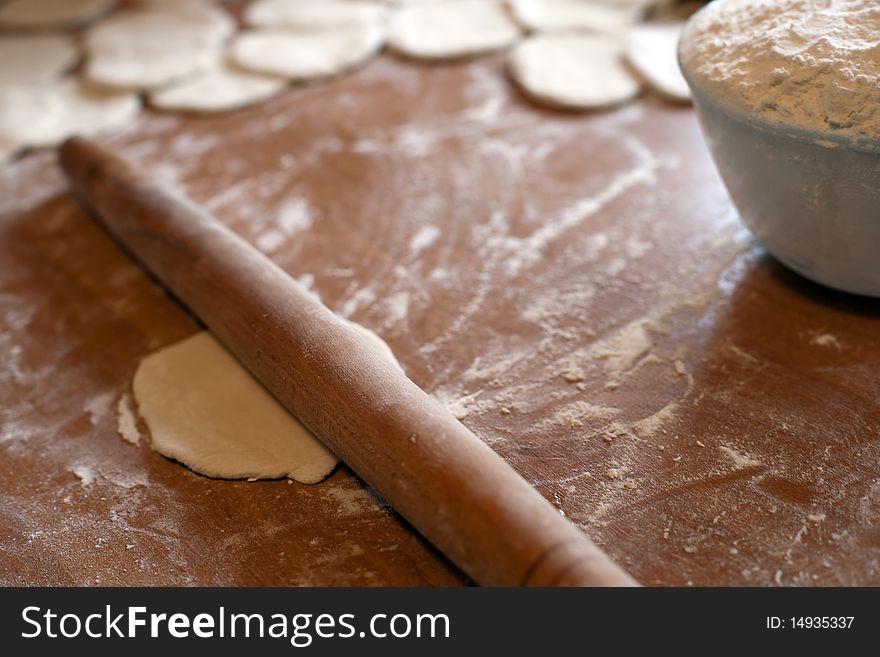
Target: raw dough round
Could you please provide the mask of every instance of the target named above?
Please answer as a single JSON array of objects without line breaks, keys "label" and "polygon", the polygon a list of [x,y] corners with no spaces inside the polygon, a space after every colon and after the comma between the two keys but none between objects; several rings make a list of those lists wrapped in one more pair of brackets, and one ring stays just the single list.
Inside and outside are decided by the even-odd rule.
[{"label": "raw dough round", "polygon": [[382,24],[387,19],[387,10],[383,5],[349,0],[256,0],[245,9],[244,19],[247,24],[255,27],[274,28],[287,28],[306,29],[311,28],[324,29],[356,23]]},{"label": "raw dough round", "polygon": [[323,30],[308,29],[298,30],[287,29],[246,31],[240,34],[233,42],[230,48],[230,58],[240,66],[259,73],[283,76],[292,80],[306,80],[333,76],[363,63],[379,51],[384,43],[384,29],[377,24],[367,23],[354,23]]},{"label": "raw dough round", "polygon": [[222,112],[241,108],[267,99],[279,93],[287,84],[286,80],[233,69],[226,65],[222,65],[191,78],[153,92],[150,96],[150,103],[157,108],[169,110],[181,110],[205,113]]},{"label": "raw dough round", "polygon": [[684,26],[684,22],[644,24],[633,27],[627,36],[624,47],[626,59],[654,90],[669,99],[685,102],[690,100],[690,90],[681,72],[678,61],[677,50],[679,39]]},{"label": "raw dough round", "polygon": [[69,26],[86,22],[109,10],[116,4],[118,0],[10,0],[5,4],[0,5],[0,24],[12,27],[26,27],[31,28]]},{"label": "raw dough round", "polygon": [[0,36],[0,87],[15,85],[37,85],[54,81],[75,65],[80,55],[72,38],[63,34],[46,34],[44,35],[12,36]]},{"label": "raw dough round", "polygon": [[5,140],[3,137],[0,137],[0,165],[12,159],[20,147],[14,142]]},{"label": "raw dough round", "polygon": [[316,483],[328,475],[338,463],[338,458],[310,433],[207,332],[200,333],[145,357],[135,373],[133,387],[139,411],[149,428],[154,449],[204,475],[223,478],[270,478],[289,477],[304,483]]},{"label": "raw dough round", "polygon": [[570,109],[592,109],[615,105],[629,100],[638,95],[642,84],[624,65],[618,39],[605,35],[566,33],[550,33],[529,38],[514,50],[510,59],[510,71],[516,81],[534,99],[549,106]]},{"label": "raw dough round", "polygon": [[137,94],[96,88],[83,80],[70,78],[55,86],[31,90],[42,94],[46,109],[42,119],[34,124],[21,142],[21,146],[55,146],[74,134],[89,136],[121,128],[129,124],[137,117],[141,107],[140,99]]},{"label": "raw dough round", "polygon": [[0,142],[8,144],[8,148],[16,149],[43,143],[46,135],[54,133],[63,117],[64,109],[61,97],[56,88],[40,86],[15,86],[0,89]]},{"label": "raw dough round", "polygon": [[[289,477],[304,483],[316,483],[329,474],[339,459],[306,429],[207,332],[202,332],[148,356],[141,362],[134,376],[133,387],[140,414],[150,429],[153,448],[168,457],[180,461],[195,471],[209,476],[225,478],[270,478]],[[343,320],[367,339],[367,343],[396,364],[392,351],[376,334],[359,325]]]},{"label": "raw dough round", "polygon": [[85,43],[90,55],[85,71],[88,78],[103,85],[136,89],[155,89],[211,68],[221,60],[225,40],[235,31],[235,24],[231,17],[219,7],[198,2],[183,2],[178,4],[162,4],[152,7],[124,11],[93,27],[86,35]]},{"label": "raw dough round", "polygon": [[509,46],[520,37],[520,29],[500,3],[487,0],[448,0],[440,2],[429,2],[406,5],[393,15],[389,24],[389,44],[394,50],[413,58],[440,60],[464,57],[497,50]]},{"label": "raw dough round", "polygon": [[610,4],[580,0],[508,0],[512,13],[518,22],[526,29],[537,31],[581,30],[605,33],[617,33],[640,20],[641,12],[639,5],[626,3]]}]

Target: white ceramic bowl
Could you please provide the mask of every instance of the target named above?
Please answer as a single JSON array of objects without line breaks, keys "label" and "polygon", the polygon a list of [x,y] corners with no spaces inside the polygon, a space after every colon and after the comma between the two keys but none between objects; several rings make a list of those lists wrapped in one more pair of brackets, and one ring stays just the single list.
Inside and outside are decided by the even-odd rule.
[{"label": "white ceramic bowl", "polygon": [[828,132],[815,132],[796,127],[769,123],[725,106],[701,88],[682,60],[682,70],[691,89],[700,124],[718,170],[743,221],[769,252],[786,265],[810,279],[836,289],[880,298],[880,142],[858,141]]}]

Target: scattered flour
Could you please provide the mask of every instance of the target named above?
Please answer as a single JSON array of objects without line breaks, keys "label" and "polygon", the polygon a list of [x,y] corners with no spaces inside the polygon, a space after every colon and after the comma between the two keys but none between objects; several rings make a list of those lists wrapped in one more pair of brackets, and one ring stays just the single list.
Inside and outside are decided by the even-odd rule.
[{"label": "scattered flour", "polygon": [[410,241],[410,253],[413,257],[417,256],[424,250],[433,245],[440,236],[441,233],[439,228],[431,225],[421,227]]},{"label": "scattered flour", "polygon": [[539,431],[549,431],[555,428],[564,427],[575,428],[585,426],[585,422],[607,420],[616,416],[621,411],[616,408],[600,405],[594,405],[582,400],[577,400],[559,409],[551,416],[536,425],[535,429]]},{"label": "scattered flour", "polygon": [[117,410],[117,427],[119,435],[126,441],[134,445],[138,445],[141,438],[132,406],[130,396],[126,394],[121,397],[118,403]]},{"label": "scattered flour", "polygon": [[660,431],[666,425],[675,418],[680,402],[676,400],[669,403],[656,412],[636,422],[632,426],[632,432],[637,436],[644,438],[654,435]]},{"label": "scattered flour", "polygon": [[384,302],[386,314],[386,320],[384,324],[387,326],[393,326],[403,322],[408,317],[408,313],[410,302],[410,294],[404,290],[391,295]]},{"label": "scattered flour", "polygon": [[84,407],[85,411],[89,414],[90,421],[93,426],[97,426],[103,417],[107,416],[113,397],[113,392],[107,392],[93,397],[87,401]]},{"label": "scattered flour", "polygon": [[623,327],[612,339],[604,343],[603,347],[595,356],[604,361],[608,370],[612,372],[622,372],[630,368],[635,360],[650,350],[652,346],[652,342],[646,330],[650,325],[646,320],[639,319],[632,322]]},{"label": "scattered flour", "polygon": [[284,234],[289,236],[308,229],[313,225],[315,218],[314,212],[311,207],[307,199],[301,198],[292,198],[287,200],[282,204],[279,212],[278,221],[279,226]]},{"label": "scattered flour", "polygon": [[72,471],[75,476],[79,478],[82,486],[90,486],[95,481],[96,477],[94,470],[89,466],[81,464],[78,464],[73,467]]},{"label": "scattered flour", "polygon": [[262,251],[269,253],[276,251],[286,242],[285,237],[283,233],[277,230],[273,229],[257,237],[256,242],[256,246]]},{"label": "scattered flour", "polygon": [[757,460],[743,454],[731,447],[723,445],[719,445],[719,449],[723,454],[729,458],[733,465],[734,469],[743,469],[760,465],[760,461]]},{"label": "scattered flour", "polygon": [[374,289],[368,286],[357,290],[343,303],[339,311],[342,316],[347,318],[351,317],[354,313],[362,307],[370,305],[377,299],[377,295]]},{"label": "scattered flour", "polygon": [[630,468],[625,466],[615,467],[609,468],[606,472],[606,476],[608,479],[615,480],[620,479],[624,477],[630,472]]},{"label": "scattered flour", "polygon": [[561,372],[561,376],[568,382],[575,383],[583,381],[585,377],[585,373],[582,367],[572,363]]},{"label": "scattered flour", "polygon": [[325,493],[337,503],[337,512],[344,516],[358,516],[368,513],[383,512],[383,504],[370,490],[361,487],[355,488],[344,488],[340,485],[333,484],[325,486]]},{"label": "scattered flour", "polygon": [[472,414],[479,414],[496,408],[497,402],[490,399],[478,399],[481,393],[478,392],[462,396],[456,396],[443,390],[439,390],[432,394],[436,399],[445,405],[448,410],[458,419],[461,420]]},{"label": "scattered flour", "polygon": [[841,349],[842,346],[838,339],[832,334],[825,333],[816,335],[811,339],[811,343],[817,346]]}]

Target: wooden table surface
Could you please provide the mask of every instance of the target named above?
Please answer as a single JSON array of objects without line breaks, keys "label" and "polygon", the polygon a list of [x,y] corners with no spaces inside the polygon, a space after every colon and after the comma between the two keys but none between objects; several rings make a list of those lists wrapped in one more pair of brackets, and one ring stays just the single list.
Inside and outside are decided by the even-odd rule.
[{"label": "wooden table surface", "polygon": [[[785,271],[749,240],[710,162],[692,110],[648,98],[614,111],[578,116],[542,110],[526,103],[505,76],[501,57],[427,68],[384,55],[358,72],[328,84],[295,89],[257,108],[211,119],[146,113],[134,128],[108,141],[180,187],[319,295],[330,308],[381,333],[414,381],[440,399],[634,576],[646,585],[880,585],[880,304],[824,290]],[[344,466],[322,484],[213,481],[117,436],[117,407],[142,356],[197,331],[198,323],[141,270],[67,195],[52,153],[39,153],[0,169],[0,583],[71,585],[460,585],[465,579]]]}]

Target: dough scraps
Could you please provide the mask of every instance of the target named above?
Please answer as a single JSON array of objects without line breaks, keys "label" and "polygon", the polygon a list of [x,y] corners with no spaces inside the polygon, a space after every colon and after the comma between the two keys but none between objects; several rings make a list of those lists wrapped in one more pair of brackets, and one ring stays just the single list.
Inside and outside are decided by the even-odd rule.
[{"label": "dough scraps", "polygon": [[[234,479],[254,478],[265,479],[288,477],[304,483],[316,483],[328,475],[338,463],[338,458],[289,413],[246,369],[207,332],[203,331],[145,357],[134,375],[133,387],[138,409],[150,430],[153,449],[207,476]],[[365,336],[374,348],[396,363],[390,348],[375,334],[362,326],[349,322],[350,326]]]},{"label": "dough scraps", "polygon": [[679,39],[684,27],[684,22],[671,22],[673,23],[644,24],[633,27],[628,33],[624,48],[627,60],[637,73],[642,76],[652,89],[668,99],[685,102],[690,99],[690,90],[681,72],[678,61],[677,50]]},{"label": "dough scraps", "polygon": [[167,110],[181,110],[207,113],[227,111],[237,109],[263,101],[279,93],[287,84],[286,80],[234,69],[226,65],[222,65],[198,75],[153,92],[150,96],[150,102],[154,107]]},{"label": "dough scraps", "polygon": [[235,30],[235,23],[227,13],[217,6],[193,2],[182,2],[178,4],[165,3],[140,9],[130,9],[119,13],[91,28],[84,39],[90,56],[84,70],[88,78],[103,85],[135,89],[154,89],[185,78],[215,66],[220,61],[225,43]]},{"label": "dough scraps", "polygon": [[514,50],[509,61],[511,75],[529,95],[542,104],[567,109],[591,109],[611,106],[633,99],[640,92],[641,82],[631,73],[622,60],[621,48],[617,39],[606,35],[579,33],[548,33],[529,38]]},{"label": "dough scraps", "polygon": [[442,2],[428,2],[405,5],[392,16],[389,25],[389,45],[400,53],[414,58],[439,60],[465,57],[501,49],[514,43],[520,37],[520,29],[500,3],[486,0],[446,0]]},{"label": "dough scraps", "polygon": [[32,28],[73,26],[86,22],[108,11],[116,4],[118,0],[11,0],[0,7],[0,25],[13,27]]},{"label": "dough scraps", "polygon": [[230,48],[230,58],[239,66],[258,73],[282,76],[292,80],[308,80],[333,76],[365,62],[381,49],[385,38],[384,28],[375,23],[351,23],[326,29],[262,29],[242,32],[233,42]]},{"label": "dough scraps", "polygon": [[0,36],[0,88],[15,85],[33,86],[55,81],[65,72],[74,66],[79,58],[78,51],[72,38],[63,34],[46,34],[44,35],[12,36]]}]

